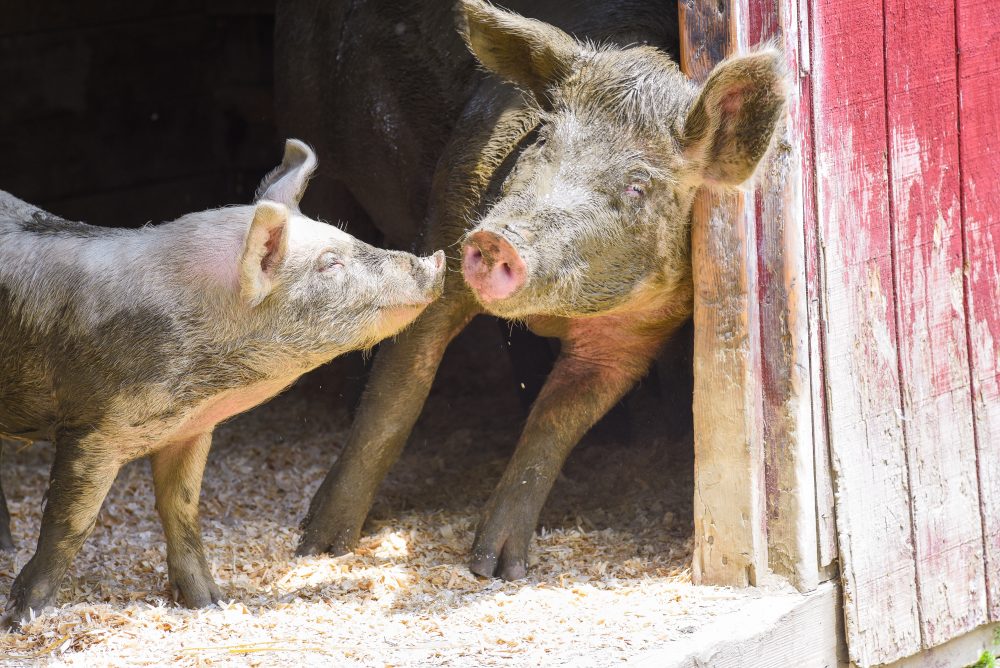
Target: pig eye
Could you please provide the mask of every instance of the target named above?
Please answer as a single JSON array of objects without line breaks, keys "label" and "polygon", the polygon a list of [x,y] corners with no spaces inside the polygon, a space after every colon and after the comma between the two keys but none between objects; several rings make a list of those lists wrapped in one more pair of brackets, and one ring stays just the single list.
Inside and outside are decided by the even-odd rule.
[{"label": "pig eye", "polygon": [[645,186],[638,183],[632,183],[625,187],[624,194],[628,197],[634,199],[641,199],[645,194]]},{"label": "pig eye", "polygon": [[343,268],[343,264],[333,252],[324,252],[319,258],[317,267],[320,272],[326,272],[339,270]]}]

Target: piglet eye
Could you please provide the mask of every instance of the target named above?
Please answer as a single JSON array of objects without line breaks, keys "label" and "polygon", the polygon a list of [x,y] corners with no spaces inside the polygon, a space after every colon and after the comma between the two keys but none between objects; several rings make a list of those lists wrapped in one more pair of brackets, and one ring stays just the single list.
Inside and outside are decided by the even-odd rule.
[{"label": "piglet eye", "polygon": [[334,253],[329,251],[322,253],[318,261],[317,267],[320,272],[327,272],[342,269],[344,265]]},{"label": "piglet eye", "polygon": [[633,183],[626,186],[624,193],[628,198],[639,199],[643,197],[645,193],[645,189],[643,185],[638,183]]}]

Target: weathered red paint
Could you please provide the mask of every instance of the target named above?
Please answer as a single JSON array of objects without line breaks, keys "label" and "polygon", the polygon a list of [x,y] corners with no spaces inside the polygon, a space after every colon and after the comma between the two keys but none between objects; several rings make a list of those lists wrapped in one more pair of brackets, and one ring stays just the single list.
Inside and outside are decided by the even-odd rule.
[{"label": "weathered red paint", "polygon": [[824,344],[830,445],[836,480],[838,532],[848,640],[852,660],[861,665],[883,663],[916,653],[921,648],[907,470],[903,436],[894,311],[895,296],[893,276],[886,156],[882,5],[861,0],[814,0],[813,8],[812,62],[818,230],[826,328]]},{"label": "weathered red paint", "polygon": [[818,531],[811,371],[817,359],[810,354],[808,301],[803,217],[802,154],[811,151],[811,143],[802,141],[809,126],[808,106],[804,106],[796,74],[802,71],[797,0],[749,0],[747,12],[751,47],[760,42],[773,42],[783,49],[789,80],[787,115],[784,127],[779,130],[769,156],[758,170],[755,213],[757,230],[758,292],[760,307],[761,374],[765,452],[765,485],[768,526],[769,568],[790,579],[802,592],[816,588],[820,575],[817,535]]},{"label": "weathered red paint", "polygon": [[1000,622],[1000,175],[1000,55],[1000,27],[995,0],[958,0],[955,4],[961,192],[961,204],[963,224],[969,359],[971,369],[974,422],[977,439],[982,521],[985,546],[985,563],[990,620]]},{"label": "weathered red paint", "polygon": [[922,639],[923,647],[934,647],[986,622],[982,532],[978,522],[979,505],[962,282],[962,240],[959,199],[954,12],[941,11],[941,0],[885,0],[885,50],[886,130],[889,152],[890,211],[893,228],[893,261],[896,277],[895,311],[906,445]]},{"label": "weathered red paint", "polygon": [[827,404],[824,351],[826,333],[824,328],[822,286],[820,271],[820,247],[817,211],[815,129],[813,96],[812,13],[811,0],[798,0],[800,71],[799,81],[801,124],[803,211],[809,329],[809,356],[812,363],[810,379],[813,415],[814,458],[816,465],[818,564],[821,568],[832,567],[837,556],[837,544],[831,459],[827,429]]}]

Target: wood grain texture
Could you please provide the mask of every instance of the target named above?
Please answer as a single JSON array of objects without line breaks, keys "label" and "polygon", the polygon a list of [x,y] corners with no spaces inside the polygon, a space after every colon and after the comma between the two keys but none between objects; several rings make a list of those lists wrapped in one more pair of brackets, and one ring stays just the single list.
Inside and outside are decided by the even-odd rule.
[{"label": "wood grain texture", "polygon": [[[30,33],[0,37],[0,89],[5,91],[0,109],[0,185],[15,195],[61,215],[81,217],[105,225],[138,226],[146,222],[172,219],[204,204],[205,188],[225,172],[232,184],[214,194],[211,207],[249,200],[259,180],[281,155],[281,144],[275,132],[272,87],[273,53],[270,36],[274,22],[268,17],[213,17],[204,12],[174,16],[177,6],[164,6],[140,18],[125,12],[117,23],[100,8],[91,9],[83,3],[42,3],[26,3],[13,14],[25,14]],[[136,211],[116,206],[59,208],[64,200],[82,204],[104,195],[111,200],[115,193],[151,192],[168,183],[187,184],[199,179],[206,185],[192,195],[179,186],[172,195],[148,200]],[[81,29],[54,29],[75,18]]]},{"label": "wood grain texture", "polygon": [[[743,586],[754,584],[767,570],[760,391],[759,328],[756,279],[755,232],[751,211],[742,193],[713,194],[703,190],[697,197],[692,215],[692,257],[694,281],[695,381],[693,405],[695,441],[695,544],[692,569],[695,582]],[[737,26],[744,25],[745,9],[741,4],[680,1],[679,6],[682,41],[682,69],[695,80],[704,80],[714,64],[741,46]]]},{"label": "wood grain texture", "polygon": [[824,319],[822,283],[820,269],[820,246],[817,214],[815,133],[813,107],[813,71],[811,43],[811,0],[798,0],[799,74],[798,80],[800,112],[803,119],[800,130],[802,168],[803,218],[807,283],[806,290],[809,334],[810,394],[813,411],[813,442],[814,446],[818,567],[822,569],[821,580],[836,578],[837,540],[831,456],[827,428],[827,407],[823,351],[826,323]]},{"label": "wood grain texture", "polygon": [[740,586],[755,585],[767,570],[760,390],[759,351],[753,246],[753,228],[744,211],[741,193],[717,194],[701,192],[692,215],[692,261],[695,268],[694,324],[695,328],[694,379],[695,487],[694,510],[695,538],[692,574],[695,583]]},{"label": "wood grain texture", "polygon": [[985,552],[989,617],[993,621],[1000,621],[1000,179],[1000,27],[995,0],[957,0],[955,13],[958,59],[959,143],[968,326],[974,421],[978,447],[979,481]]},{"label": "wood grain texture", "polygon": [[970,632],[961,635],[943,644],[933,648],[922,651],[917,654],[880,667],[881,668],[951,668],[981,665],[976,663],[981,656],[984,650],[996,651],[994,637],[997,630],[996,625],[988,624]]},{"label": "wood grain texture", "polygon": [[815,589],[819,581],[811,374],[806,266],[803,217],[802,152],[811,149],[804,132],[809,120],[802,108],[796,74],[799,70],[797,0],[751,0],[749,4],[750,45],[773,39],[782,46],[789,75],[786,122],[778,129],[771,151],[757,174],[757,253],[759,269],[760,326],[768,549],[770,570],[789,579],[801,592]]},{"label": "wood grain texture", "polygon": [[846,650],[844,646],[839,592],[836,584],[828,581],[806,595],[765,593],[734,612],[721,615],[717,620],[699,629],[687,638],[669,643],[665,647],[653,650],[625,665],[637,668],[846,668]]},{"label": "wood grain texture", "polygon": [[915,653],[921,648],[909,499],[909,485],[902,421],[893,307],[894,297],[886,156],[882,5],[858,0],[815,0],[813,7],[813,99],[817,177],[817,207],[825,317],[829,325],[824,341],[829,431],[837,500],[837,520],[847,635],[851,659],[862,667],[887,662]]},{"label": "wood grain texture", "polygon": [[942,10],[940,0],[885,0],[885,81],[893,255],[897,287],[895,303],[904,435],[907,450],[922,641],[923,648],[933,647],[986,622],[982,532],[981,528],[963,295],[962,246],[959,194],[954,13]]}]

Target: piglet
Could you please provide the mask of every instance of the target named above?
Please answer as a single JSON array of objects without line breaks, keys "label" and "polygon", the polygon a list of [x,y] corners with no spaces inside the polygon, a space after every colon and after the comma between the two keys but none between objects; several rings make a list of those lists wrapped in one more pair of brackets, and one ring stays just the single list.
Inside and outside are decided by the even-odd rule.
[{"label": "piglet", "polygon": [[[169,223],[129,230],[108,229],[64,220],[0,191],[0,436],[53,442],[56,450],[36,553],[15,579],[0,626],[16,627],[30,614],[51,604],[66,570],[93,527],[101,505],[121,466],[139,457],[151,457],[157,510],[166,534],[169,579],[176,597],[190,607],[202,607],[221,600],[202,547],[198,516],[200,485],[215,425],[278,394],[306,372],[347,351],[367,348],[407,327],[441,292],[445,274],[443,252],[425,258],[371,247],[337,228],[302,216],[298,204],[317,161],[311,149],[300,141],[288,140],[282,164],[263,179],[255,204],[192,213]],[[11,544],[6,520],[0,527],[0,545]]]}]

